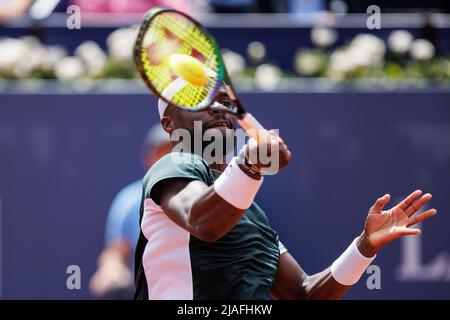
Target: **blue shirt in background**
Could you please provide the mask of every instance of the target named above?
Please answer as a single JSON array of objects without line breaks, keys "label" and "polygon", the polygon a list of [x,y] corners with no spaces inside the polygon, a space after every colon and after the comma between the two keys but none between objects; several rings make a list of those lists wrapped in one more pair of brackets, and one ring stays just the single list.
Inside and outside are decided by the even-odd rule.
[{"label": "blue shirt in background", "polygon": [[142,178],[124,187],[115,197],[111,205],[107,218],[105,234],[105,243],[106,245],[125,240],[129,242],[132,247],[133,252],[131,255],[132,259],[134,255],[134,250],[140,233],[139,218],[140,205],[142,194]]}]

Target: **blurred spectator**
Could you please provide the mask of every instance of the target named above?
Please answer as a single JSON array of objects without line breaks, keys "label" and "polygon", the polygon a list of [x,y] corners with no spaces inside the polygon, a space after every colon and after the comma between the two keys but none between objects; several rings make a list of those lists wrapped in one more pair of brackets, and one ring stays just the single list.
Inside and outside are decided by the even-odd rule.
[{"label": "blurred spectator", "polygon": [[[139,221],[139,212],[142,193],[142,179],[139,179],[122,189],[115,197],[113,201],[107,218],[105,234],[105,244],[98,260],[98,269],[92,277],[90,283],[90,291],[95,297],[103,299],[132,299],[134,292],[134,279],[132,274],[130,265],[134,256],[134,250],[140,232]],[[170,140],[168,135],[158,123],[149,130],[144,140],[142,155],[142,162],[145,172],[149,169],[152,164],[171,150]]]},{"label": "blurred spectator", "polygon": [[150,8],[159,6],[162,7],[170,7],[187,13],[191,12],[190,0],[72,0],[71,3],[80,7],[82,12],[87,13],[143,13],[149,10]]},{"label": "blurred spectator", "polygon": [[322,0],[288,0],[288,11],[291,13],[303,13],[301,14],[309,13],[313,13],[323,11],[327,10],[326,9],[326,5],[324,1]]},{"label": "blurred spectator", "polygon": [[27,11],[33,2],[33,0],[0,0],[0,24],[5,23],[13,19],[23,16]]},{"label": "blurred spectator", "polygon": [[257,0],[210,0],[210,4],[214,11],[218,13],[246,13],[257,12]]},{"label": "blurred spectator", "polygon": [[210,0],[209,2],[214,11],[218,13],[273,13],[286,12],[287,3],[285,2],[288,0]]},{"label": "blurred spectator", "polygon": [[343,2],[346,4],[349,13],[365,13],[367,9],[370,5],[375,4],[379,5],[383,13],[394,12],[399,12],[403,13],[410,12],[439,12],[446,13],[450,12],[450,2],[447,0],[401,0],[379,1],[375,3],[373,0],[361,0],[357,1],[345,0],[333,0],[329,1],[329,5],[334,2]]}]

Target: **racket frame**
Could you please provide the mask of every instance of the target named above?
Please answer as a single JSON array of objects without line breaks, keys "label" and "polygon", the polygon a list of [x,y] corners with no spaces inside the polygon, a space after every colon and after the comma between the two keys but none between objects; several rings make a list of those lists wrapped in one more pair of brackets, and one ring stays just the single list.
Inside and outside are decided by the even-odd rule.
[{"label": "racket frame", "polygon": [[[209,109],[214,110],[212,106],[221,86],[224,85],[228,95],[234,106],[233,108],[220,108],[221,112],[226,112],[236,116],[241,127],[253,138],[258,141],[269,139],[269,134],[264,128],[251,114],[247,112],[237,96],[220,53],[220,49],[214,37],[203,27],[201,23],[188,15],[180,11],[171,8],[157,7],[149,10],[145,15],[140,27],[133,49],[133,55],[136,66],[144,82],[150,90],[167,103],[191,112],[195,112]],[[223,77],[219,79],[210,96],[210,102],[207,106],[195,107],[187,107],[175,104],[170,99],[166,99],[153,85],[147,76],[141,58],[142,44],[146,34],[153,20],[160,14],[168,13],[171,12],[181,15],[195,25],[211,43],[214,49],[219,66],[222,70]]]},{"label": "racket frame", "polygon": [[[196,20],[182,12],[171,8],[159,7],[150,9],[146,14],[140,26],[138,34],[133,47],[133,56],[135,64],[142,79],[149,89],[156,95],[167,103],[172,104],[180,108],[194,112],[208,109],[213,102],[222,84],[226,70],[222,57],[219,50],[220,50],[215,40],[205,28]],[[219,72],[217,74],[216,83],[212,91],[207,98],[209,99],[207,105],[203,106],[191,106],[189,107],[176,104],[162,95],[152,83],[152,82],[147,76],[141,56],[143,48],[143,42],[153,20],[157,18],[161,14],[166,14],[168,13],[172,13],[183,16],[187,20],[194,24],[210,42],[214,50],[218,65]]]}]

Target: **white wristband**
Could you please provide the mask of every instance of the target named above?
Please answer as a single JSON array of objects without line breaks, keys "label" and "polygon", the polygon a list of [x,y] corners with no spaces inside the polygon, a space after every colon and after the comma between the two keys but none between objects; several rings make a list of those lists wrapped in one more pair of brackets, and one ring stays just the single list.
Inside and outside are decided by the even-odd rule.
[{"label": "white wristband", "polygon": [[338,282],[343,285],[349,286],[357,283],[361,276],[374,259],[375,259],[376,255],[370,258],[363,256],[358,249],[356,243],[359,238],[355,238],[351,244],[339,258],[334,261],[331,267],[331,273],[334,279]]},{"label": "white wristband", "polygon": [[214,183],[214,189],[219,196],[236,208],[244,210],[250,207],[263,181],[263,176],[259,181],[250,177],[240,169],[237,163],[237,157],[234,157],[225,170]]}]

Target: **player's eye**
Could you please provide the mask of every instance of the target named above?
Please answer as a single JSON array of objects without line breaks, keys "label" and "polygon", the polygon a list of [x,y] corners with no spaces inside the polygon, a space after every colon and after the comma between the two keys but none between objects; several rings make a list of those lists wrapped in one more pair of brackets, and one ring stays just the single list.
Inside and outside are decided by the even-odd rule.
[{"label": "player's eye", "polygon": [[228,108],[231,108],[232,106],[232,104],[228,101],[221,101],[220,103],[224,106]]}]

